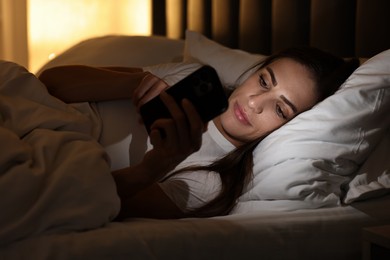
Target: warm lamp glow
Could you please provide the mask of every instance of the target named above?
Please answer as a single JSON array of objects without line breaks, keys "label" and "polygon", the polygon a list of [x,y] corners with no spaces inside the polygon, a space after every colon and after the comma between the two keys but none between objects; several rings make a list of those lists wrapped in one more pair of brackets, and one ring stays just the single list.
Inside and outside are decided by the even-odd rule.
[{"label": "warm lamp glow", "polygon": [[69,47],[79,42],[88,38],[112,34],[137,35],[151,35],[151,0],[117,0],[113,1],[101,0],[28,0],[28,31],[29,37],[28,41],[29,45],[29,68],[32,72],[36,72],[44,63],[53,58]]}]

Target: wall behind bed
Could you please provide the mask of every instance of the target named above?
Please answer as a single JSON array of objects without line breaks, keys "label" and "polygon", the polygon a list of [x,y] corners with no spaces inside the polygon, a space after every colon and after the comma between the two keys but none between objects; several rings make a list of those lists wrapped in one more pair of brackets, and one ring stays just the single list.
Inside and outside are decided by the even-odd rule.
[{"label": "wall behind bed", "polygon": [[386,0],[153,0],[152,15],[152,33],[158,35],[165,35],[171,38],[183,38],[186,28],[200,32],[213,39],[232,48],[240,48],[247,51],[268,54],[286,47],[297,45],[309,45],[318,47],[344,57],[354,56],[361,57],[370,57],[382,51],[390,48],[390,14],[390,1]]}]

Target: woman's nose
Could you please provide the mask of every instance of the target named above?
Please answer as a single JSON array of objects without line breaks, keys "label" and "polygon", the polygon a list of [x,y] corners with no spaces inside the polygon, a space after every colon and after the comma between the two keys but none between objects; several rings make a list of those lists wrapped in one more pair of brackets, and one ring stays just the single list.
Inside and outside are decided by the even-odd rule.
[{"label": "woman's nose", "polygon": [[250,96],[249,99],[248,105],[255,113],[259,114],[263,112],[264,105],[264,101],[262,95],[252,95],[254,96]]}]

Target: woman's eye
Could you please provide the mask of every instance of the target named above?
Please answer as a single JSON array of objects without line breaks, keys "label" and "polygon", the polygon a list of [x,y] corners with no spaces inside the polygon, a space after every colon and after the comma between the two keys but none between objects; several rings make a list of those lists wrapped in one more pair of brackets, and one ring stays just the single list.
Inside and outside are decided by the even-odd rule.
[{"label": "woman's eye", "polygon": [[287,117],[280,106],[278,104],[276,107],[276,112],[279,117],[284,119],[285,121],[287,118]]},{"label": "woman's eye", "polygon": [[266,89],[269,89],[269,87],[266,81],[263,76],[263,75],[260,74],[259,77],[259,82],[262,87]]}]

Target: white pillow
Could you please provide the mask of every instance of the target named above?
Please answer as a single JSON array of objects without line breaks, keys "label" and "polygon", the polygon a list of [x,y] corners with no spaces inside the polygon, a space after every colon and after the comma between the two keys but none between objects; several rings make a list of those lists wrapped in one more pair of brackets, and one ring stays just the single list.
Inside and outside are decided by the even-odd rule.
[{"label": "white pillow", "polygon": [[184,62],[198,62],[209,65],[215,68],[220,77],[222,83],[226,86],[235,86],[240,75],[248,69],[266,58],[266,55],[253,54],[237,49],[230,49],[207,38],[201,34],[196,32],[187,30],[184,48]]},{"label": "white pillow", "polygon": [[143,67],[143,71],[148,71],[160,78],[164,80],[170,87],[193,72],[201,67],[202,65],[198,63],[184,62],[173,62],[171,63],[166,63],[149,66]]},{"label": "white pillow", "polygon": [[264,55],[250,53],[237,49],[231,49],[209,39],[203,35],[197,32],[187,30],[184,47],[183,62],[163,63],[144,67],[144,70],[149,71],[154,74],[163,79],[170,85],[174,84],[197,69],[202,64],[210,65],[215,68],[223,85],[231,88],[245,79],[245,74],[241,79],[240,77],[245,71],[249,76],[253,70],[246,71],[267,57]]},{"label": "white pillow", "polygon": [[92,38],[81,42],[71,47],[55,58],[44,65],[37,73],[38,76],[44,69],[57,66],[79,64],[94,66],[113,66],[136,67],[141,67],[175,61],[181,61],[184,47],[184,40],[178,40],[170,39],[160,36],[129,36],[114,35]]},{"label": "white pillow", "polygon": [[390,133],[388,129],[386,134],[383,138],[380,143],[370,155],[359,170],[357,174],[348,185],[348,190],[343,201],[348,204],[352,202],[371,198],[381,196],[390,192],[390,162],[389,158],[390,140]]},{"label": "white pillow", "polygon": [[[365,63],[356,70],[334,95],[326,99],[311,110],[301,114],[284,126],[271,134],[261,142],[254,152],[255,163],[253,184],[241,198],[243,200],[285,199],[303,199],[312,204],[320,206],[338,204],[342,195],[341,186],[344,182],[349,181],[350,177],[369,156],[372,151],[390,127],[390,49],[377,55]],[[382,177],[389,179],[389,174],[387,170],[387,175]],[[389,146],[385,154],[389,155]],[[372,169],[374,175],[377,169]]]}]

